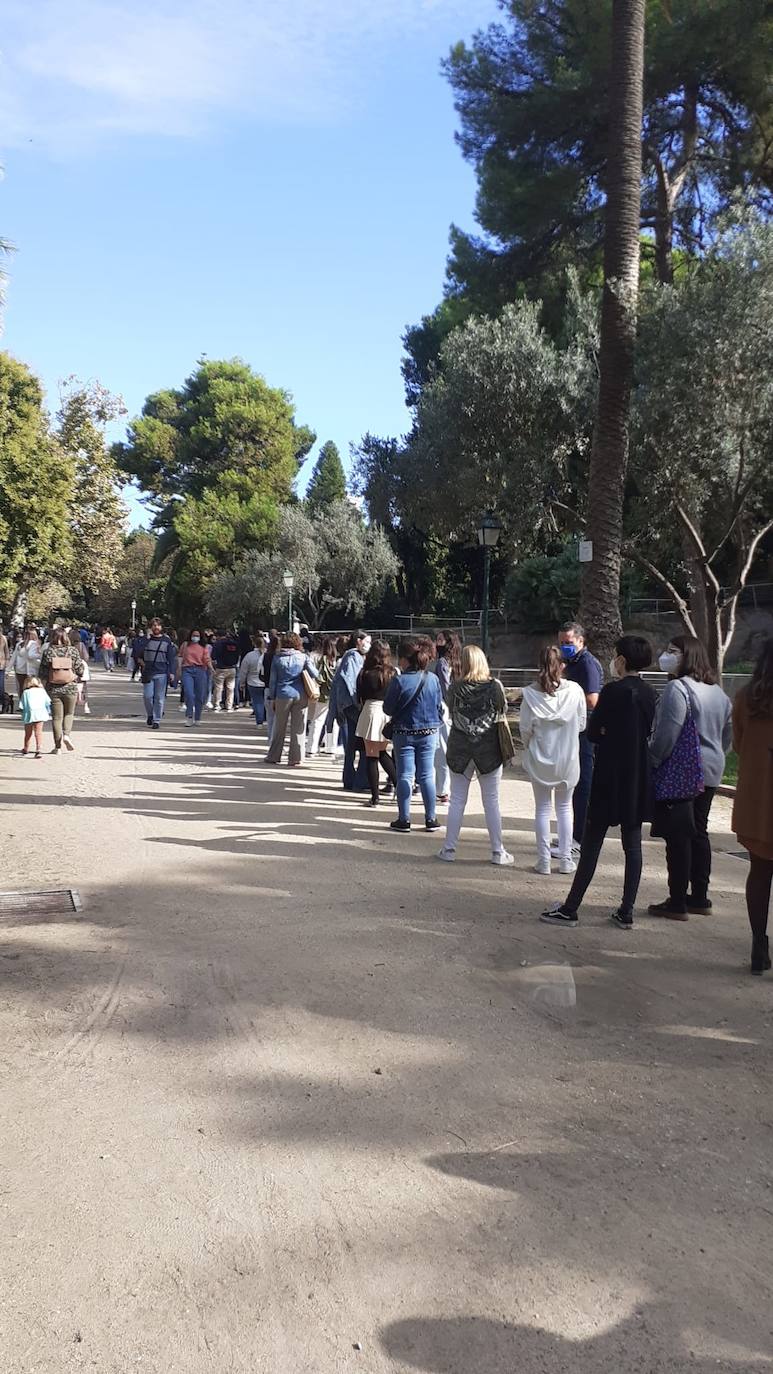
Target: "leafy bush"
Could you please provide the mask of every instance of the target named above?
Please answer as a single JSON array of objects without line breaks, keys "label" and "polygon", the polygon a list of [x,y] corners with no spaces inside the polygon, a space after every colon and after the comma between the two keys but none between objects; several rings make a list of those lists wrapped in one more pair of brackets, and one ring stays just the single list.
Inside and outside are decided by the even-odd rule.
[{"label": "leafy bush", "polygon": [[510,619],[525,631],[536,632],[551,629],[577,613],[580,595],[580,568],[576,545],[570,544],[556,556],[536,555],[524,560],[513,569],[506,582],[504,597],[506,610]]}]

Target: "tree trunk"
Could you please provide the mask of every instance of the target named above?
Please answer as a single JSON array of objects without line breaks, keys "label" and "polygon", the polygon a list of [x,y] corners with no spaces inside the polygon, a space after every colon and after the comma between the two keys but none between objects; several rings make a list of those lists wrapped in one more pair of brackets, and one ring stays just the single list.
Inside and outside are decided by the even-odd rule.
[{"label": "tree trunk", "polygon": [[605,661],[621,631],[620,606],[620,579],[624,489],[628,452],[628,434],[636,334],[640,249],[643,77],[646,0],[613,0],[608,157],[606,179],[607,194],[604,251],[604,277],[599,364],[599,392],[590,466],[588,536],[593,545],[592,562],[582,565],[582,616],[592,645]]}]

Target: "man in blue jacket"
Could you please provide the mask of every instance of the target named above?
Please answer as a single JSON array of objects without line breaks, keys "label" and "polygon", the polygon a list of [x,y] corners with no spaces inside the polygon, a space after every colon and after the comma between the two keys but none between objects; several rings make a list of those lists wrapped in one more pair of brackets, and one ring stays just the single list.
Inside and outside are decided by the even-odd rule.
[{"label": "man in blue jacket", "polygon": [[[595,707],[604,682],[602,664],[586,649],[584,628],[576,622],[566,622],[559,633],[559,643],[565,665],[564,678],[580,685],[585,694],[588,718]],[[579,736],[580,754],[580,778],[573,795],[573,838],[572,853],[576,859],[580,852],[590,796],[594,763],[594,747],[587,737],[587,731],[582,731]]]},{"label": "man in blue jacket", "polygon": [[143,694],[148,726],[154,729],[159,729],[164,710],[167,687],[174,683],[176,668],[176,649],[169,636],[164,634],[162,623],[157,617],[150,622],[147,641],[141,653],[141,678],[143,685]]},{"label": "man in blue jacket", "polygon": [[[369,792],[364,748],[358,746],[356,727],[360,709],[357,699],[357,680],[364,664],[364,658],[371,646],[371,637],[365,630],[358,630],[350,637],[350,646],[341,659],[331,685],[326,731],[331,732],[333,722],[338,722],[344,747],[343,790],[358,792]],[[355,768],[355,755],[359,747],[359,760]]]}]

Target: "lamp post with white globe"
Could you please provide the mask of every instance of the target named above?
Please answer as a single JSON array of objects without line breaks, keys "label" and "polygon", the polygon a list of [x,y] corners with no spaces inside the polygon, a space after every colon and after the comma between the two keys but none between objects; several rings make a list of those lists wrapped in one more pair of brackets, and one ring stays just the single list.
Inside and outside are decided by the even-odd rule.
[{"label": "lamp post with white globe", "polygon": [[288,615],[288,629],[292,633],[293,625],[293,598],[294,576],[292,570],[286,569],[283,575],[284,585],[288,593],[289,608]]}]

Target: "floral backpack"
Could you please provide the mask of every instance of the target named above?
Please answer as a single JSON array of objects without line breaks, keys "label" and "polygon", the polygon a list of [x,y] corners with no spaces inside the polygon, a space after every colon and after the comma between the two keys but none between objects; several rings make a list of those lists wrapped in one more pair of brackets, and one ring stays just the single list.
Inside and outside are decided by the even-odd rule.
[{"label": "floral backpack", "polygon": [[693,715],[691,694],[686,685],[682,683],[686,700],[687,714],[679,736],[672,752],[653,772],[654,793],[656,801],[691,800],[705,791],[705,781],[699,736]]}]

